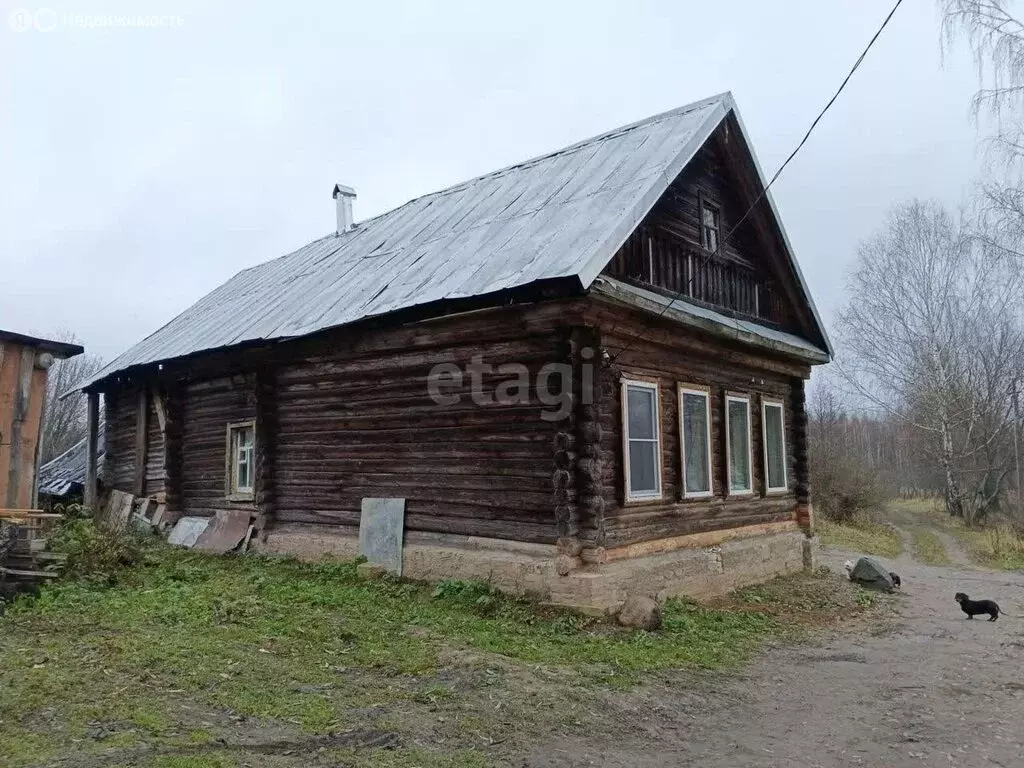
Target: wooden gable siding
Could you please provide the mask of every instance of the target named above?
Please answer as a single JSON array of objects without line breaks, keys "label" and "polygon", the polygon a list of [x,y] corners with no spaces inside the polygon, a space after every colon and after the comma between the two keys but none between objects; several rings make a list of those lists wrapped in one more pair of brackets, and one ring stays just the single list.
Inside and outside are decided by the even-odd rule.
[{"label": "wooden gable siding", "polygon": [[[798,435],[795,429],[794,397],[803,393],[803,381],[810,367],[757,355],[667,327],[645,326],[646,320],[629,312],[595,304],[589,316],[613,362],[601,372],[597,397],[600,420],[600,471],[603,495],[603,513],[596,543],[607,548],[674,536],[757,524],[795,520],[798,482]],[[623,377],[658,382],[660,420],[662,497],[658,500],[625,502],[621,387]],[[713,499],[683,499],[677,384],[704,386],[710,389]],[[726,492],[725,393],[750,396],[753,495],[729,496]],[[783,401],[789,492],[765,494],[761,405],[763,396]]]},{"label": "wooden gable siding", "polygon": [[253,375],[238,375],[187,383],[182,387],[181,402],[182,413],[181,432],[182,444],[180,474],[181,510],[188,515],[211,515],[219,509],[252,509],[254,505],[250,502],[227,501],[227,424],[253,420],[256,412],[254,381]]},{"label": "wooden gable siding", "polygon": [[[690,300],[758,319],[789,331],[799,332],[796,314],[779,281],[769,248],[755,230],[754,216],[747,219],[730,239],[725,237],[738,223],[752,201],[745,198],[728,166],[726,132],[720,128],[669,188],[603,271],[610,276],[655,287],[673,295],[685,296]],[[719,236],[725,243],[714,256],[703,247],[700,213],[701,200],[712,203],[720,212]]]}]

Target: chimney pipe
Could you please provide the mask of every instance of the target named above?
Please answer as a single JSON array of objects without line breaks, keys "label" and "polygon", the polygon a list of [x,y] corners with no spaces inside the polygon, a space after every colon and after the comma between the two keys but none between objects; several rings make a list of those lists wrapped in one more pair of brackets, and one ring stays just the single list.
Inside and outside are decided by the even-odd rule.
[{"label": "chimney pipe", "polygon": [[335,184],[333,192],[333,198],[335,199],[337,211],[337,234],[340,235],[354,229],[353,210],[353,202],[356,198],[356,193],[354,189],[340,184]]}]

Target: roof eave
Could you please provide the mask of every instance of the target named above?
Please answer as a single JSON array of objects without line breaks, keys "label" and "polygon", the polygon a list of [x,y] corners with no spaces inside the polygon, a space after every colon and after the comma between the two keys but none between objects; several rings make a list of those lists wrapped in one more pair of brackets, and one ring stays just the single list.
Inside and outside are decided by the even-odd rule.
[{"label": "roof eave", "polygon": [[744,328],[739,321],[711,310],[703,310],[699,313],[688,311],[690,307],[686,302],[639,288],[607,276],[601,276],[592,285],[590,290],[617,303],[665,318],[688,328],[795,359],[814,365],[824,364],[831,361],[831,354],[800,338],[788,333],[774,331],[762,334]]},{"label": "roof eave", "polygon": [[81,345],[36,337],[9,331],[0,330],[0,343],[6,341],[53,354],[57,359],[65,359],[82,354],[85,348]]}]

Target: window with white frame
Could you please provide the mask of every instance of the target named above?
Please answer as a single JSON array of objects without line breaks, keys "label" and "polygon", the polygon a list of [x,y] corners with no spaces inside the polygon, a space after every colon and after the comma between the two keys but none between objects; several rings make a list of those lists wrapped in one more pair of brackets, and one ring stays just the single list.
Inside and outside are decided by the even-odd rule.
[{"label": "window with white frame", "polygon": [[679,401],[683,480],[683,496],[687,498],[707,497],[712,496],[710,414],[709,394],[706,390],[679,385]]},{"label": "window with white frame", "polygon": [[765,473],[766,491],[771,492],[779,492],[788,490],[784,425],[784,410],[782,402],[767,400],[762,402],[763,414],[762,418],[765,467]]},{"label": "window with white frame", "polygon": [[255,444],[254,423],[250,421],[228,425],[228,443],[229,451],[228,472],[229,476],[228,489],[230,495],[248,495],[253,493],[254,487],[254,448]]},{"label": "window with white frame", "polygon": [[624,456],[626,493],[626,500],[650,499],[661,497],[660,438],[658,388],[656,383],[624,380],[622,384]]},{"label": "window with white frame", "polygon": [[726,395],[726,433],[729,492],[735,494],[748,493],[752,492],[752,461],[750,427],[750,402],[748,397],[742,396]]}]

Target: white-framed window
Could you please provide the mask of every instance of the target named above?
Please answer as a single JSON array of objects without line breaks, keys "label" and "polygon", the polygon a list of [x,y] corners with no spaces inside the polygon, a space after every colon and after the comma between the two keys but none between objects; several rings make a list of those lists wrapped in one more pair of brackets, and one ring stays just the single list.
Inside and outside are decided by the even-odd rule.
[{"label": "white-framed window", "polygon": [[653,382],[623,379],[622,384],[623,445],[624,457],[626,501],[661,498],[660,422],[658,385]]},{"label": "white-framed window", "polygon": [[788,486],[785,436],[784,417],[784,407],[782,402],[768,399],[762,399],[762,426],[764,450],[766,492],[771,493],[788,491]]},{"label": "white-framed window", "polygon": [[710,409],[710,402],[708,390],[680,384],[678,388],[681,446],[681,456],[684,498],[697,498],[713,496]]},{"label": "white-framed window", "polygon": [[227,428],[228,457],[227,466],[228,479],[227,488],[229,496],[242,497],[251,496],[254,490],[254,481],[255,473],[254,464],[255,430],[253,421],[229,424]]},{"label": "white-framed window", "polygon": [[728,490],[730,494],[752,493],[752,457],[750,415],[750,401],[748,396],[726,395],[726,442]]}]

